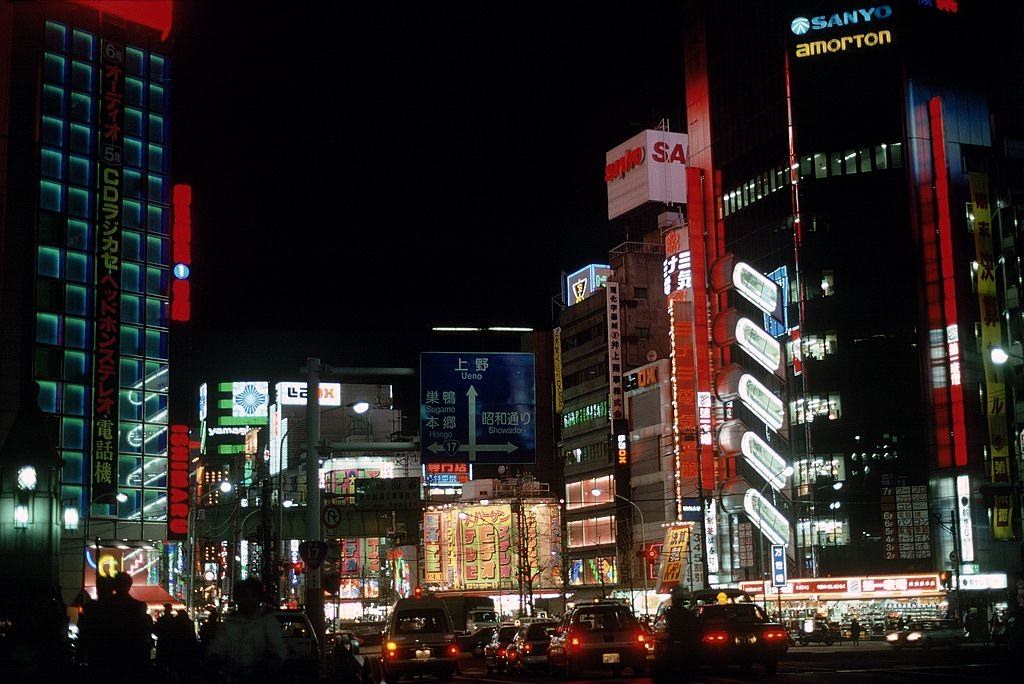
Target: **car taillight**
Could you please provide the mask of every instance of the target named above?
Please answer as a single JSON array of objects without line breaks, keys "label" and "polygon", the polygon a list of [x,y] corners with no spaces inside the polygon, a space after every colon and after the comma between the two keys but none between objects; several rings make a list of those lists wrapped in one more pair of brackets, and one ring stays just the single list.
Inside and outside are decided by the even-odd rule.
[{"label": "car taillight", "polygon": [[768,629],[764,634],[764,641],[781,641],[790,635],[780,630],[774,629]]},{"label": "car taillight", "polygon": [[527,643],[526,645],[525,643],[523,648],[524,652],[529,653],[531,652],[532,648],[531,644]]},{"label": "car taillight", "polygon": [[505,656],[506,654],[506,649],[502,648],[499,648],[498,653],[499,656]]},{"label": "car taillight", "polygon": [[580,644],[580,638],[576,636],[571,636],[569,641],[570,645],[575,646],[581,645]]},{"label": "car taillight", "polygon": [[396,651],[397,649],[397,643],[392,641],[388,641],[390,642],[387,642],[386,647],[388,651]]},{"label": "car taillight", "polygon": [[637,641],[642,644],[646,642],[646,637],[643,633],[639,633],[638,635],[637,633]]},{"label": "car taillight", "polygon": [[459,652],[458,646],[455,644],[451,644],[453,645],[450,645],[448,650],[449,654],[454,655],[452,656],[457,656]]},{"label": "car taillight", "polygon": [[724,632],[709,632],[703,636],[702,641],[707,644],[717,645],[724,644],[728,639],[728,634]]}]

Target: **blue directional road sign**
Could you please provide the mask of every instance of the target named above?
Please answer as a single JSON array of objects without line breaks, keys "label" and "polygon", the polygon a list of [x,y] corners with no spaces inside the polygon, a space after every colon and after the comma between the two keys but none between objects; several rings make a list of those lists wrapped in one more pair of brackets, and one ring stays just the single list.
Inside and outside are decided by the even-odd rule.
[{"label": "blue directional road sign", "polygon": [[535,357],[529,353],[444,353],[421,353],[420,395],[421,462],[469,462],[489,464],[534,463],[536,455]]},{"label": "blue directional road sign", "polygon": [[787,581],[787,573],[786,566],[785,545],[771,545],[772,565],[772,585],[777,588],[786,586]]}]

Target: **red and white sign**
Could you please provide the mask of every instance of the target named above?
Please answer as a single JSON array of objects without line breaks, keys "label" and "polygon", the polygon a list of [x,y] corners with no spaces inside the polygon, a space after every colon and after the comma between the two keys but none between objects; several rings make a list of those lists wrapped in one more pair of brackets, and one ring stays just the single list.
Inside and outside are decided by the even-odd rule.
[{"label": "red and white sign", "polygon": [[168,501],[168,540],[187,540],[188,530],[189,500],[189,450],[190,442],[188,425],[172,424],[170,430]]},{"label": "red and white sign", "polygon": [[[837,578],[824,578],[804,580],[791,580],[781,588],[781,594],[790,598],[830,597],[835,596],[843,598],[885,598],[920,595],[926,593],[932,594],[941,592],[941,584],[937,574],[920,575]],[[764,590],[764,583],[757,581],[748,581],[739,583],[742,590],[754,595],[762,594]]]},{"label": "red and white sign", "polygon": [[685,173],[688,151],[686,134],[657,130],[646,130],[606,153],[605,178],[608,190],[608,218],[612,219],[648,202],[656,202],[686,204],[686,184]]},{"label": "red and white sign", "polygon": [[[305,382],[283,382],[276,385],[276,394],[278,402],[283,405],[294,405],[305,406],[307,397],[307,386]],[[341,406],[341,383],[321,383],[318,390],[319,402],[320,406]]]}]

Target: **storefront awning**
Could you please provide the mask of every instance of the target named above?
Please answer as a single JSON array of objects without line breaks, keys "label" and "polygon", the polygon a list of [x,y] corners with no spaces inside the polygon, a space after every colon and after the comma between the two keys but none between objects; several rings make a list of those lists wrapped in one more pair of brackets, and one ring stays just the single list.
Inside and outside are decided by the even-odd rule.
[{"label": "storefront awning", "polygon": [[[147,604],[147,608],[159,607],[167,603],[172,604],[172,609],[184,609],[185,605],[178,599],[169,594],[161,585],[133,585],[130,590],[130,595],[137,600]],[[96,586],[89,586],[85,588],[89,595],[93,600],[97,599]]]}]

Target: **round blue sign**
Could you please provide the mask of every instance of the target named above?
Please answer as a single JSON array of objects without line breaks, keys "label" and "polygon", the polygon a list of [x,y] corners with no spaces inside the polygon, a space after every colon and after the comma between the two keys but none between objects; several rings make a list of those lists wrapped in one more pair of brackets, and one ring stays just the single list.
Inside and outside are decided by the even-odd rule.
[{"label": "round blue sign", "polygon": [[190,274],[189,266],[183,263],[176,263],[173,268],[173,273],[175,277],[180,280],[184,280],[188,278]]}]

